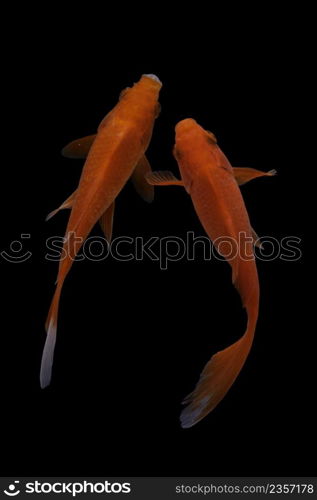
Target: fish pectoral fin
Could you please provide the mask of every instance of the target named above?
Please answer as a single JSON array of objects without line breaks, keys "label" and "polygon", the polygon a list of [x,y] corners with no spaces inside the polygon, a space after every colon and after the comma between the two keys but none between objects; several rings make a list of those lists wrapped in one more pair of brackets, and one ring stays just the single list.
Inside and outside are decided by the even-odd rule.
[{"label": "fish pectoral fin", "polygon": [[77,190],[76,190],[56,209],[51,212],[47,215],[46,220],[47,221],[50,219],[57,213],[61,210],[64,209],[72,208],[77,192]]},{"label": "fish pectoral fin", "polygon": [[148,202],[152,202],[154,198],[154,187],[147,182],[147,175],[152,173],[151,167],[145,155],[140,159],[131,177],[131,180],[138,194],[142,197],[144,201]]},{"label": "fish pectoral fin", "polygon": [[113,201],[113,202],[104,213],[100,218],[99,221],[101,227],[104,233],[105,237],[109,244],[111,241],[112,235],[113,221],[115,205],[115,201]]},{"label": "fish pectoral fin", "polygon": [[263,248],[262,244],[261,244],[259,236],[257,234],[253,228],[251,226],[251,232],[253,240],[253,242],[254,246],[255,246],[261,249]]},{"label": "fish pectoral fin", "polygon": [[277,171],[274,169],[267,172],[265,172],[258,170],[250,168],[236,167],[234,167],[233,170],[234,175],[238,185],[242,185],[256,178],[266,176],[272,176],[276,175]]},{"label": "fish pectoral fin", "polygon": [[184,185],[183,181],[176,178],[172,172],[168,171],[156,171],[149,174],[146,177],[147,182],[152,185],[163,186],[173,185],[180,186],[184,186]]},{"label": "fish pectoral fin", "polygon": [[96,133],[73,141],[68,144],[62,149],[61,154],[65,157],[75,159],[84,159],[86,158],[93,143],[96,137]]}]

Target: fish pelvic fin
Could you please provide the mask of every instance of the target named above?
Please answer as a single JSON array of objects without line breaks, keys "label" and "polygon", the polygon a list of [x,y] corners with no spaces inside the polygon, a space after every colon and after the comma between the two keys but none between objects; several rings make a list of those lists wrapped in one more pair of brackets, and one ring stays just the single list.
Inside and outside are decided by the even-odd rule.
[{"label": "fish pelvic fin", "polygon": [[254,246],[259,247],[257,248],[263,249],[263,246],[261,242],[260,243],[260,238],[254,229],[251,226],[251,233],[253,240],[253,242]]},{"label": "fish pelvic fin", "polygon": [[151,203],[154,199],[154,187],[147,182],[146,176],[152,173],[151,167],[149,161],[144,154],[143,157],[139,161],[131,177],[131,180],[137,193],[141,196],[144,201]]},{"label": "fish pelvic fin", "polygon": [[100,218],[99,221],[101,227],[104,233],[106,239],[109,244],[111,242],[113,226],[113,221],[115,206],[115,201],[112,202],[112,203]]},{"label": "fish pelvic fin", "polygon": [[46,220],[47,221],[50,219],[60,211],[60,210],[72,208],[77,192],[77,190],[76,190],[56,209],[51,212],[47,215]]}]

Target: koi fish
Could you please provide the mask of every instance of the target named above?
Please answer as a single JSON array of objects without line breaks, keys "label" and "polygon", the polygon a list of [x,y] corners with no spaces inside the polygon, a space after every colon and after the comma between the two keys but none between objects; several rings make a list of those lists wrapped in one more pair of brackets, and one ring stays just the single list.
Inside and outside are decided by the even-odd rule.
[{"label": "koi fish", "polygon": [[40,382],[42,389],[50,384],[56,338],[59,302],[64,281],[80,248],[96,222],[100,220],[107,239],[111,238],[114,207],[115,200],[130,176],[141,195],[149,202],[153,197],[153,187],[149,186],[145,179],[145,173],[151,171],[150,166],[144,154],[149,144],[152,134],[154,122],[159,113],[160,109],[158,98],[162,84],[156,75],[149,74],[142,76],[138,83],[122,92],[118,103],[106,116],[99,125],[97,134],[75,141],[63,149],[64,156],[79,157],[87,157],[82,172],[77,190],[56,210],[49,215],[48,219],[59,210],[65,208],[72,208],[66,231],[63,248],[63,253],[67,255],[59,264],[56,288],[46,322],[47,335],[42,357],[40,376]]},{"label": "koi fish", "polygon": [[[252,244],[258,237],[251,227],[247,211],[240,190],[238,186],[258,177],[275,175],[276,171],[263,172],[248,168],[233,168],[217,144],[214,134],[205,130],[193,119],[184,119],[176,125],[176,139],[173,153],[179,165],[182,180],[177,179],[170,171],[159,171],[147,174],[147,180],[151,185],[158,186],[176,185],[183,186],[190,195],[196,212],[204,229],[220,254],[227,259],[232,269],[232,280],[239,293],[248,316],[246,333],[236,342],[213,356],[204,368],[193,392],[187,396],[183,402],[186,406],[180,417],[182,428],[188,428],[196,424],[215,408],[223,398],[234,382],[245,362],[252,344],[258,316],[259,300],[259,282]],[[222,244],[229,240],[234,243],[238,251],[229,258]],[[240,234],[245,234],[245,242],[250,241],[251,246],[238,244]]]}]

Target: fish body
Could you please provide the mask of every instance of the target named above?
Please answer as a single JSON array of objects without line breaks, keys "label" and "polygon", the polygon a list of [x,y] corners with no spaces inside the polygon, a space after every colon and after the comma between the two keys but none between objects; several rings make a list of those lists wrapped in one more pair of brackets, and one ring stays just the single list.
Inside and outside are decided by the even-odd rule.
[{"label": "fish body", "polygon": [[81,246],[98,220],[111,212],[111,222],[113,213],[113,204],[117,196],[138,165],[144,166],[144,154],[149,144],[152,134],[155,119],[159,111],[158,95],[162,84],[155,75],[143,75],[138,83],[123,92],[118,103],[102,121],[95,136],[86,149],[87,156],[76,192],[68,198],[60,208],[71,208],[71,212],[67,226],[63,251],[65,258],[60,261],[56,290],[51,305],[46,324],[47,336],[42,358],[40,378],[41,386],[45,387],[50,383],[56,335],[59,299],[64,281]]},{"label": "fish body", "polygon": [[259,283],[253,248],[255,231],[251,227],[249,217],[238,185],[254,178],[266,175],[274,175],[276,171],[262,172],[251,169],[234,169],[217,144],[216,138],[212,133],[205,130],[193,119],[187,119],[177,123],[174,155],[178,163],[182,180],[177,180],[171,172],[154,172],[148,174],[147,179],[151,185],[183,185],[191,198],[196,212],[204,229],[220,254],[227,259],[232,269],[232,280],[240,295],[248,316],[247,328],[243,336],[235,343],[213,355],[203,370],[194,391],[185,398],[184,402],[186,406],[181,414],[181,425],[185,428],[195,425],[217,406],[235,381],[249,353],[253,340],[258,316],[259,300]]},{"label": "fish body", "polygon": [[[184,185],[192,200],[196,212],[202,225],[218,251],[227,259],[232,268],[233,276],[233,281],[240,293],[244,307],[253,295],[258,296],[258,280],[255,259],[254,260],[252,230],[248,214],[239,188],[234,175],[234,170],[229,161],[217,144],[215,138],[212,133],[206,131],[193,120],[189,119],[181,122],[176,126],[176,139],[174,154],[179,166]],[[242,239],[246,241],[245,246],[240,245]]]}]

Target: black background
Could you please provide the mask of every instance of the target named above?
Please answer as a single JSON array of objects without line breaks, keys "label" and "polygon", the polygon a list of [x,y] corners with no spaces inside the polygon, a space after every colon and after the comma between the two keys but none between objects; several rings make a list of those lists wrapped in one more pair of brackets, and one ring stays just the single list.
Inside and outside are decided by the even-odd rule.
[{"label": "black background", "polygon": [[[192,429],[182,430],[179,425],[180,401],[194,386],[203,367],[213,353],[235,341],[244,332],[245,316],[237,294],[231,284],[228,264],[215,260],[171,263],[165,272],[154,262],[118,262],[112,261],[75,263],[65,283],[60,308],[58,335],[52,384],[43,392],[39,387],[39,366],[45,337],[44,324],[53,291],[58,265],[45,260],[45,239],[50,236],[64,234],[68,214],[64,212],[45,224],[45,215],[63,201],[77,185],[83,162],[62,158],[59,151],[70,140],[93,133],[104,115],[114,106],[121,90],[139,79],[142,73],[156,73],[163,82],[160,100],[162,107],[148,152],[153,169],[169,169],[178,173],[172,153],[175,123],[189,116],[216,134],[219,144],[234,166],[247,166],[264,170],[278,169],[278,177],[258,180],[242,188],[251,221],[259,235],[302,237],[303,248],[303,218],[299,211],[304,196],[299,171],[302,156],[301,129],[306,105],[305,64],[293,18],[253,12],[245,27],[238,23],[210,19],[210,25],[203,24],[204,13],[169,23],[170,38],[166,39],[166,16],[154,27],[154,13],[143,12],[144,19],[138,26],[125,10],[97,23],[98,13],[86,20],[37,24],[35,31],[28,24],[15,47],[8,56],[7,89],[3,95],[3,104],[9,104],[6,145],[3,158],[2,215],[9,227],[1,246],[4,250],[24,232],[32,235],[26,246],[33,258],[22,264],[11,264],[1,259],[3,297],[2,360],[2,451],[5,474],[74,475],[300,475],[312,473],[309,452],[314,439],[312,408],[312,330],[304,326],[305,283],[304,256],[298,262],[258,262],[261,291],[260,315],[253,349],[236,383],[215,411]],[[146,205],[128,184],[118,198],[114,226],[114,236],[184,236],[188,230],[198,235],[204,234],[186,191],[176,187],[156,189],[154,204]],[[102,235],[97,226],[92,234]],[[121,22],[123,16],[130,30]]]}]

